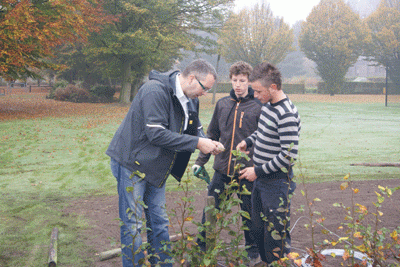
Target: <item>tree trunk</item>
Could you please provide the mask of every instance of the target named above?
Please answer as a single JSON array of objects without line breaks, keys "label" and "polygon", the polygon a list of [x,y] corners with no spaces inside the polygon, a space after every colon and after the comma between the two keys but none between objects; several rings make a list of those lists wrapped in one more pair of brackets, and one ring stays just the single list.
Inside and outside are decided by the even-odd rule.
[{"label": "tree trunk", "polygon": [[[217,84],[215,84],[213,89],[213,93],[212,104],[215,104],[216,92],[216,90]],[[216,70],[218,74],[218,68],[221,56],[222,55],[218,54],[216,66]]]},{"label": "tree trunk", "polygon": [[139,89],[143,83],[143,75],[140,73],[135,72],[135,74],[133,78],[132,84],[133,86],[131,90],[131,99],[133,99],[137,93]]},{"label": "tree trunk", "polygon": [[123,64],[123,68],[122,73],[123,71],[122,80],[122,85],[120,95],[120,103],[123,104],[128,104],[130,103],[131,89],[131,64],[129,61],[125,61]]}]

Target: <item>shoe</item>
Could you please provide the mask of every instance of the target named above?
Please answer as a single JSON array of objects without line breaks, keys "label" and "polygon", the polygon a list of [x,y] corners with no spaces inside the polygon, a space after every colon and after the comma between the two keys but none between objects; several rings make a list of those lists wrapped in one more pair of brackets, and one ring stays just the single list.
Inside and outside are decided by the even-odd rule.
[{"label": "shoe", "polygon": [[258,253],[248,253],[247,261],[248,259],[246,266],[251,267],[257,266],[261,261],[260,257]]},{"label": "shoe", "polygon": [[256,259],[260,256],[258,252],[247,251],[247,257],[252,259]]}]

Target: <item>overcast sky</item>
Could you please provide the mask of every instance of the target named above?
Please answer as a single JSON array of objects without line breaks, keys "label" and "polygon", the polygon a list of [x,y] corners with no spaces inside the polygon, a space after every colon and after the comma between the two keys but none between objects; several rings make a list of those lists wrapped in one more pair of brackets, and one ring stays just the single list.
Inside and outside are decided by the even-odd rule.
[{"label": "overcast sky", "polygon": [[[274,16],[283,17],[285,22],[292,26],[296,22],[299,20],[305,20],[309,13],[311,12],[312,8],[320,2],[320,0],[268,0],[265,2],[269,3],[269,4]],[[235,6],[236,4],[235,10],[237,11],[245,7],[252,7],[257,3],[261,3],[262,0],[235,0]]]}]

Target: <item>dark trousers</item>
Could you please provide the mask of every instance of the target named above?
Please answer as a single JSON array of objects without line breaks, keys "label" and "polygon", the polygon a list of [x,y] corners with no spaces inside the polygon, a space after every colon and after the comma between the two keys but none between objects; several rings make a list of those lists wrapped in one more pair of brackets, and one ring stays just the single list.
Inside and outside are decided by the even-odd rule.
[{"label": "dark trousers", "polygon": [[[231,177],[228,176],[215,171],[214,175],[210,184],[208,187],[208,196],[213,196],[215,200],[215,208],[218,209],[221,201],[220,196],[225,190],[225,185],[231,183]],[[249,216],[253,215],[252,214],[251,205],[251,195],[244,195],[238,194],[238,198],[242,200],[241,206],[241,210],[248,212]],[[250,231],[246,230],[244,231],[245,241],[245,245],[251,247],[246,250],[250,253],[258,253],[255,242],[250,234]],[[245,179],[241,179],[239,185],[240,183],[240,193],[242,190],[244,184],[248,191],[252,193],[253,187],[253,183]],[[252,229],[251,220],[244,217],[242,217],[243,222],[248,229]],[[198,238],[197,242],[202,250],[205,250],[206,244],[199,239]],[[205,222],[205,213],[203,209],[202,221],[203,225]],[[204,232],[200,232],[200,235],[205,238],[207,234],[203,231]],[[217,190],[218,192],[214,191]]]},{"label": "dark trousers", "polygon": [[289,195],[293,194],[296,187],[296,183],[286,178],[276,179],[257,178],[254,183],[252,194],[252,205],[253,209],[252,218],[252,233],[258,247],[262,261],[269,264],[277,260],[290,252],[291,237],[290,236],[290,202]]}]

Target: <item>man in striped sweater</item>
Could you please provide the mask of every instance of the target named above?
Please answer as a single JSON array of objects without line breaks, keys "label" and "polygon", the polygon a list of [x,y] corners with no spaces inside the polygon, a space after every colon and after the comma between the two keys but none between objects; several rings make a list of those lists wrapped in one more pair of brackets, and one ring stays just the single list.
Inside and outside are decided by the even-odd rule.
[{"label": "man in striped sweater", "polygon": [[237,145],[237,150],[244,151],[251,147],[255,147],[253,157],[254,167],[249,167],[240,171],[240,179],[246,179],[250,181],[254,181],[252,195],[252,218],[253,224],[252,233],[256,240],[262,260],[268,264],[281,258],[290,252],[290,196],[297,186],[293,180],[293,172],[292,168],[298,152],[299,133],[301,128],[300,118],[297,109],[281,89],[281,74],[275,66],[264,62],[255,67],[249,79],[256,96],[263,105],[258,125],[258,129],[252,134]]}]

